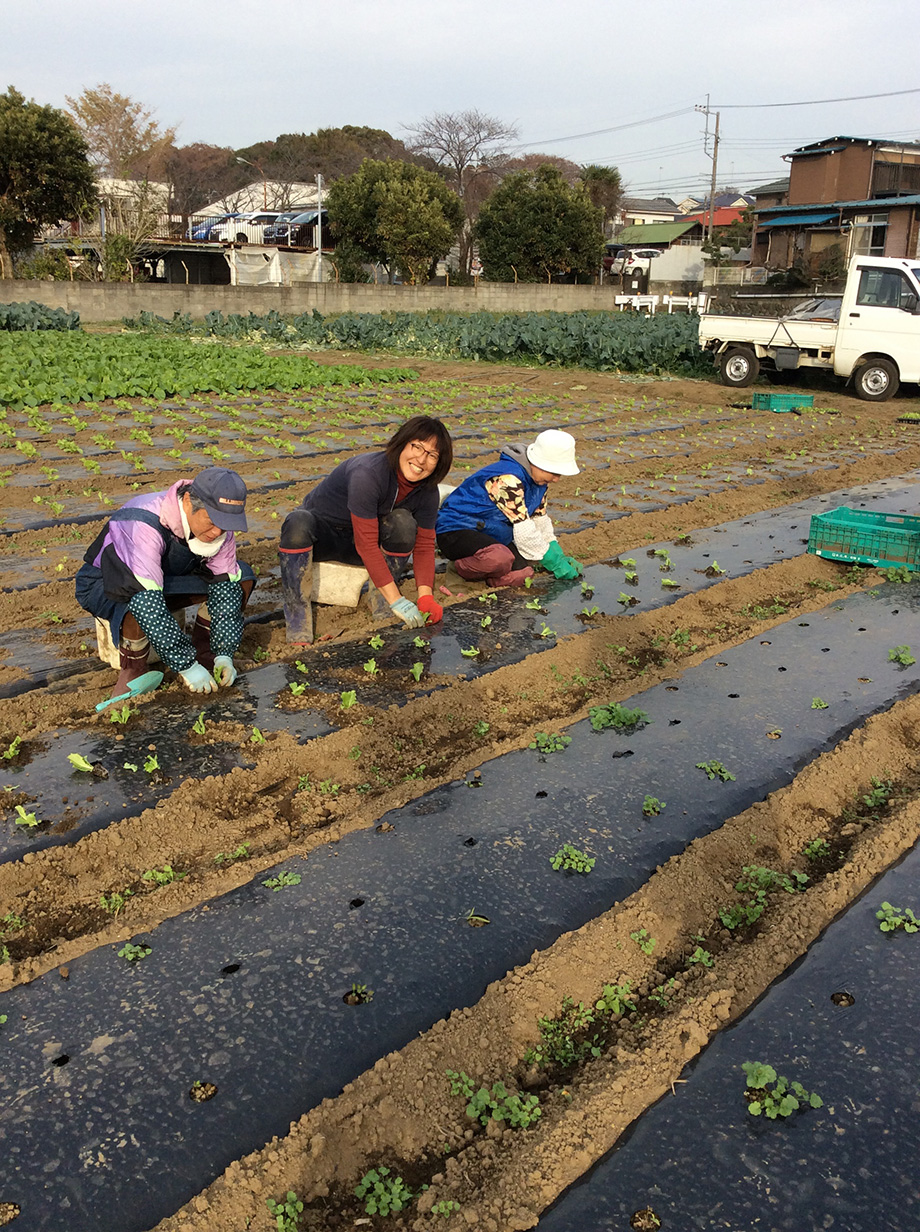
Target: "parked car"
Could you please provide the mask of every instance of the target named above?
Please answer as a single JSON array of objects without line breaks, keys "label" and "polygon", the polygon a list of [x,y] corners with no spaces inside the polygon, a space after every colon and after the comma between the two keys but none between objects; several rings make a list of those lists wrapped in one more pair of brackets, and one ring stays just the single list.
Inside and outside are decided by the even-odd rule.
[{"label": "parked car", "polygon": [[212,228],[209,238],[220,242],[259,243],[263,241],[264,229],[278,219],[280,211],[263,211],[240,214],[227,222]]},{"label": "parked car", "polygon": [[604,271],[617,276],[638,272],[649,272],[651,261],[662,254],[663,249],[647,247],[643,248],[629,248],[624,246],[609,244],[607,248],[607,254],[603,259]]},{"label": "parked car", "polygon": [[198,216],[197,221],[191,222],[188,233],[188,238],[199,241],[206,241],[212,238],[211,232],[214,228],[225,224],[238,217],[237,213],[225,213],[211,217],[204,217]]},{"label": "parked car", "polygon": [[[315,247],[315,227],[319,211],[315,207],[291,215],[283,215],[271,226],[266,229],[263,242],[267,244],[275,244],[296,247]],[[324,232],[328,222],[327,211],[323,210],[323,226]]]}]

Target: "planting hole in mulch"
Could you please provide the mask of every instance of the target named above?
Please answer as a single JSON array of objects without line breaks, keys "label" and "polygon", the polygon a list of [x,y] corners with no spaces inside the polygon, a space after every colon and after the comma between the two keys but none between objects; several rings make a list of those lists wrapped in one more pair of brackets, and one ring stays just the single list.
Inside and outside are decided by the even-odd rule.
[{"label": "planting hole in mulch", "polygon": [[357,897],[350,901],[349,906],[351,910],[357,909],[364,905],[365,899]]},{"label": "planting hole in mulch", "polygon": [[191,1101],[197,1103],[203,1103],[209,1101],[216,1095],[218,1090],[217,1086],[209,1082],[198,1080],[193,1083],[188,1094]]},{"label": "planting hole in mulch", "polygon": [[57,1057],[53,1058],[51,1064],[56,1067],[63,1067],[69,1063],[70,1057],[68,1054],[62,1054]]},{"label": "planting hole in mulch", "polygon": [[234,974],[240,970],[241,964],[237,963],[232,963],[223,967],[221,973],[224,975],[229,975]]},{"label": "planting hole in mulch", "polygon": [[373,991],[366,988],[366,986],[358,984],[353,984],[352,988],[344,995],[342,999],[344,1003],[350,1006],[357,1006],[367,1004],[373,999]]},{"label": "planting hole in mulch", "polygon": [[652,1208],[648,1207],[636,1211],[630,1218],[630,1227],[636,1232],[657,1232],[661,1227],[661,1221],[655,1213]]},{"label": "planting hole in mulch", "polygon": [[850,1007],[855,1004],[855,997],[847,991],[839,991],[831,994],[830,1000],[833,1004],[840,1007]]}]

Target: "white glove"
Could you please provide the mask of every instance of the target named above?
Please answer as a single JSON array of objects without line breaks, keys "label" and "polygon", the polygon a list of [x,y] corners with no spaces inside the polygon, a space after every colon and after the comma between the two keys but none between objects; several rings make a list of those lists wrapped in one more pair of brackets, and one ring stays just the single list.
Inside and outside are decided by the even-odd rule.
[{"label": "white glove", "polygon": [[238,673],[234,665],[230,656],[222,655],[215,656],[214,667],[214,678],[220,687],[230,687],[235,683]]},{"label": "white glove", "polygon": [[217,691],[218,685],[206,668],[196,661],[188,668],[179,673],[187,687],[194,693],[209,693]]}]

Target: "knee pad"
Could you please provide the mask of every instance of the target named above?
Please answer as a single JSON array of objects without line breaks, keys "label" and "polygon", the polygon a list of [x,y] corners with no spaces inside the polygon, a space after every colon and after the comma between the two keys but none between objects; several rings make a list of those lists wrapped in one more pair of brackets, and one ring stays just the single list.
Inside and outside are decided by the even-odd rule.
[{"label": "knee pad", "polygon": [[418,526],[413,514],[408,509],[395,509],[380,519],[380,547],[384,552],[402,555],[411,553],[415,545]]},{"label": "knee pad", "polygon": [[285,519],[281,531],[280,544],[281,550],[293,550],[306,549],[313,546],[316,535],[316,522],[313,513],[300,507],[289,513]]}]

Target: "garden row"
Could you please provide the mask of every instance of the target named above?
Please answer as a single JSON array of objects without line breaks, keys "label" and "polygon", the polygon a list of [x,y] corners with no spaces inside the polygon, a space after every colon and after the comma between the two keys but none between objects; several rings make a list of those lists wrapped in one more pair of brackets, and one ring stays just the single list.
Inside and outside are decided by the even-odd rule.
[{"label": "garden row", "polygon": [[445,312],[372,314],[346,313],[325,317],[316,311],[286,318],[275,312],[224,315],[217,310],[206,315],[203,325],[178,312],[171,321],[146,311],[124,322],[128,330],[189,336],[210,336],[238,342],[254,341],[300,347],[382,351],[427,358],[525,362],[576,366],[603,371],[707,375],[712,363],[698,348],[698,317],[694,314],[645,316],[602,311],[457,314]]}]

